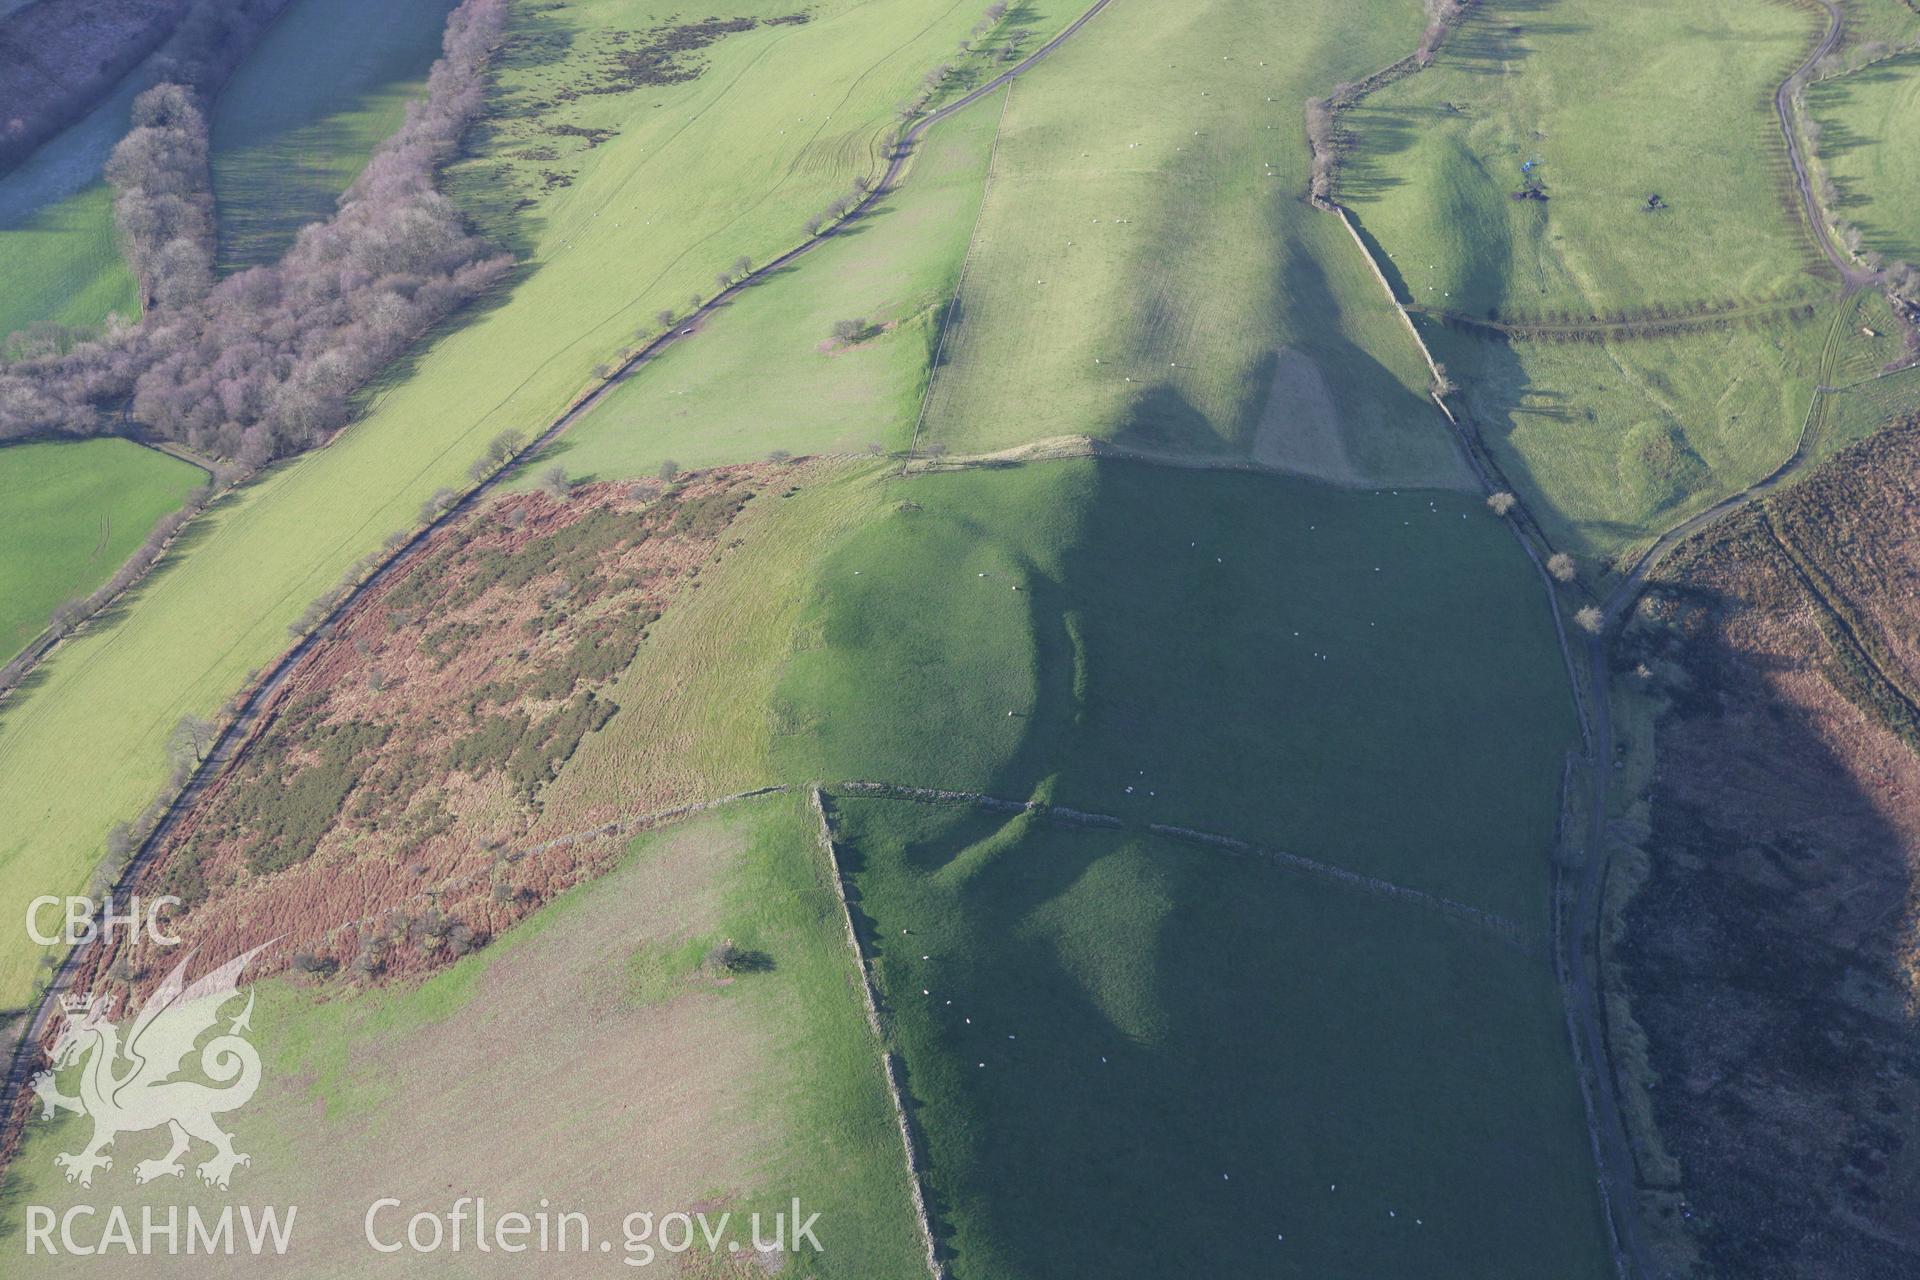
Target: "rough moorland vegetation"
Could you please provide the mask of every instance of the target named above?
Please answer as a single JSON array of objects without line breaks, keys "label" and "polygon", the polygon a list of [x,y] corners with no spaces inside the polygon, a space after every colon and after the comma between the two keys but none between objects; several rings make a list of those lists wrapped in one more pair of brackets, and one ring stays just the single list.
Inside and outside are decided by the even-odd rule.
[{"label": "rough moorland vegetation", "polygon": [[1711,1273],[1752,1278],[1911,1276],[1920,1257],[1912,1147],[1920,1074],[1911,1025],[1920,997],[1913,850],[1920,839],[1920,711],[1920,623],[1911,586],[1920,574],[1911,474],[1920,458],[1920,423],[1909,422],[1848,449],[1799,486],[1733,517],[1666,569],[1625,634],[1614,663],[1619,677],[1656,698],[1658,771],[1634,838],[1654,855],[1633,855],[1646,879],[1627,907],[1619,943],[1620,975],[1648,1047],[1642,1088],[1656,1133],[1644,1144],[1673,1158],[1648,1174],[1654,1227]]},{"label": "rough moorland vegetation", "polygon": [[[721,550],[722,537],[762,483],[749,469],[695,473],[669,484],[615,485],[515,495],[450,525],[404,572],[370,592],[297,667],[244,759],[199,805],[155,866],[158,883],[190,904],[185,927],[199,943],[225,945],[268,918],[322,971],[354,970],[363,976],[452,956],[483,940],[589,869],[569,841],[547,857],[520,858],[547,786],[580,746],[619,710],[606,689],[632,662],[656,620]],[[180,751],[195,751],[187,724]]]},{"label": "rough moorland vegetation", "polygon": [[434,177],[484,103],[487,60],[505,23],[506,0],[468,0],[449,18],[443,56],[430,72],[427,96],[343,196],[332,220],[306,228],[280,262],[211,283],[213,246],[204,113],[187,83],[164,83],[140,97],[135,129],[117,149],[109,167],[123,239],[154,310],[145,322],[73,348],[0,367],[0,440],[47,434],[88,435],[107,429],[123,406],[157,434],[252,467],[315,444],[348,420],[350,396],[429,327],[503,277],[512,263],[468,230],[458,206],[434,188]]}]

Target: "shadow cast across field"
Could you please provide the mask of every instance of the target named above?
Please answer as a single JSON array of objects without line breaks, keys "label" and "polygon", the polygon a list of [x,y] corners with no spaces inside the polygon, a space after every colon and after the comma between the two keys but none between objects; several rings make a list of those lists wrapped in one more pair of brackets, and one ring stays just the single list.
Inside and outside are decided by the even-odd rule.
[{"label": "shadow cast across field", "polygon": [[1420,134],[1438,122],[1444,123],[1454,114],[1443,107],[1413,106],[1376,106],[1364,102],[1342,114],[1341,128],[1348,142],[1341,154],[1337,179],[1338,199],[1344,204],[1352,205],[1376,202],[1393,190],[1407,185],[1407,179],[1394,173],[1388,161],[1411,152]]},{"label": "shadow cast across field", "polygon": [[19,1234],[23,1225],[28,1198],[35,1193],[30,1181],[9,1165],[0,1175],[0,1242],[12,1247],[12,1243]]},{"label": "shadow cast across field", "polygon": [[1534,51],[1529,41],[1541,37],[1577,36],[1588,30],[1587,24],[1542,17],[1557,8],[1560,0],[1509,0],[1496,6],[1482,6],[1471,11],[1446,38],[1440,56],[1461,71],[1481,75],[1504,75],[1512,72],[1514,64],[1532,56]]},{"label": "shadow cast across field", "polygon": [[[968,791],[1118,817],[1126,829],[1081,831],[1033,818],[857,795],[831,800],[845,865],[909,1070],[940,1234],[970,1275],[1275,1274],[1277,1236],[1301,1234],[1299,1275],[1422,1274],[1466,1238],[1391,1236],[1445,1195],[1450,1229],[1497,1241],[1600,1238],[1586,1140],[1550,974],[1540,954],[1413,900],[1290,871],[1270,860],[1148,835],[1151,822],[1229,835],[1510,916],[1542,938],[1560,756],[1574,736],[1572,709],[1537,581],[1476,494],[1359,491],[1266,475],[1075,458],[890,480],[883,513],[827,560],[776,698],[775,767],[789,778],[857,778]],[[1503,1103],[1470,1045],[1518,1045],[1530,1100]],[[1406,1135],[1433,1129],[1412,1113],[1434,1102],[1495,1117],[1409,1151]],[[933,829],[897,839],[856,820],[884,810]],[[1373,1195],[1349,1210],[1322,1197],[1351,1183]],[[1336,1221],[1359,1262],[1332,1266]]]},{"label": "shadow cast across field", "polygon": [[304,224],[331,216],[346,186],[356,179],[369,157],[391,137],[365,134],[354,117],[383,105],[409,85],[408,105],[423,101],[428,70],[442,55],[447,18],[459,0],[390,5],[374,0],[352,0],[323,10],[284,5],[255,49],[218,91],[211,114],[215,194],[219,207],[216,261],[221,277],[279,260]]},{"label": "shadow cast across field", "polygon": [[[1271,316],[1272,332],[1287,335],[1288,348],[1308,361],[1325,385],[1334,420],[1324,425],[1337,449],[1351,459],[1377,456],[1426,424],[1439,454],[1448,452],[1442,419],[1371,351],[1348,336],[1342,321],[1349,302],[1336,293],[1319,258],[1289,235],[1276,246],[1279,262]],[[1270,350],[1249,362],[1229,408],[1216,417],[1194,403],[1180,386],[1162,379],[1136,392],[1119,422],[1106,435],[1116,445],[1152,453],[1232,460],[1253,456],[1265,465],[1287,466],[1284,449],[1268,457],[1261,449],[1261,429],[1272,404],[1280,353]],[[1318,474],[1309,466],[1302,466],[1302,474]],[[1390,336],[1403,341],[1403,331]]]},{"label": "shadow cast across field", "polygon": [[[1093,1277],[1127,1274],[1272,1274],[1285,1260],[1312,1274],[1392,1274],[1446,1255],[1479,1212],[1461,1212],[1475,1188],[1523,1189],[1536,1177],[1564,1188],[1562,1130],[1535,1137],[1511,1116],[1496,1132],[1466,1129],[1426,1149],[1400,1136],[1417,1109],[1415,1078],[1447,1097],[1447,1109],[1511,1102],[1516,1114],[1571,1085],[1519,1099],[1472,1075],[1470,1037],[1453,1040],[1456,1013],[1432,1008],[1433,959],[1478,965],[1482,943],[1403,918],[1401,905],[1355,902],[1257,863],[1110,832],[1053,828],[1030,818],[896,800],[833,801],[859,931],[883,986],[884,1016],[906,1050],[912,1121],[930,1153],[930,1209],[942,1253],[962,1275]],[[1531,1208],[1566,1227],[1569,1204],[1544,1195]],[[1488,995],[1487,975],[1454,975],[1477,1000]],[[1516,1006],[1552,1027],[1550,1007],[1520,997]],[[1394,942],[1370,944],[1352,933],[1364,920]],[[1484,955],[1494,973],[1509,962]]]},{"label": "shadow cast across field", "polygon": [[[1601,431],[1573,393],[1537,383],[1528,365],[1516,353],[1514,340],[1487,330],[1446,329],[1443,337],[1430,331],[1429,342],[1467,392],[1450,400],[1461,425],[1475,442],[1475,452],[1497,488],[1522,495],[1526,506],[1525,515],[1552,549],[1584,554],[1592,547],[1629,545],[1645,535],[1645,521],[1605,518],[1590,510],[1581,511],[1554,500],[1563,487],[1550,483],[1528,462],[1529,455],[1550,456],[1537,441],[1522,449],[1513,437],[1546,424],[1570,436]],[[1691,494],[1681,494],[1648,512],[1648,521]],[[1576,536],[1580,545],[1568,545]]]},{"label": "shadow cast across field", "polygon": [[[782,770],[794,777],[867,778],[1025,798],[1236,836],[1396,881],[1544,927],[1545,870],[1527,840],[1488,839],[1487,832],[1552,831],[1556,766],[1541,774],[1543,754],[1556,760],[1572,724],[1551,626],[1525,562],[1474,496],[1450,490],[1371,492],[1258,473],[1082,458],[930,474],[899,481],[899,506],[835,554],[811,622],[827,639],[791,661],[779,697],[794,732],[775,743]],[[1539,774],[1541,794],[1514,793],[1513,780]]]}]

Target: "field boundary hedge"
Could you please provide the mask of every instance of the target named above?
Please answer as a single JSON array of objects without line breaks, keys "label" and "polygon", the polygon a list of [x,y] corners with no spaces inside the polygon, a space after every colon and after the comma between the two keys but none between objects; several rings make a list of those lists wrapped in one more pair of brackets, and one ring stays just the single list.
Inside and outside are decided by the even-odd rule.
[{"label": "field boundary hedge", "polygon": [[820,785],[809,787],[810,802],[818,821],[817,842],[828,863],[852,955],[860,978],[868,1026],[880,1048],[882,1066],[904,1148],[911,1198],[924,1248],[926,1264],[932,1280],[950,1280],[950,1273],[940,1255],[928,1208],[924,1184],[926,1163],[923,1147],[905,1105],[905,1067],[900,1055],[888,1045],[879,1013],[879,999],[867,953],[860,939]]}]

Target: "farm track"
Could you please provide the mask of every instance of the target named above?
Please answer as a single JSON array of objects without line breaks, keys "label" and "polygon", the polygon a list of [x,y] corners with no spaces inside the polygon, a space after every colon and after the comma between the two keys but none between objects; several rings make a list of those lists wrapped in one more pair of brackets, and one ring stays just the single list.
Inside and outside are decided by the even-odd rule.
[{"label": "farm track", "polygon": [[[1790,480],[1805,466],[1817,437],[1822,398],[1837,361],[1841,325],[1852,308],[1842,305],[1832,321],[1822,355],[1822,375],[1794,450],[1774,471],[1663,533],[1643,552],[1602,603],[1603,626],[1588,639],[1584,680],[1567,652],[1569,678],[1577,692],[1594,794],[1585,837],[1586,852],[1571,904],[1572,929],[1556,929],[1555,957],[1568,1007],[1569,1028],[1587,1104],[1602,1194],[1622,1276],[1658,1277],[1638,1216],[1637,1166],[1619,1098],[1601,999],[1604,985],[1601,925],[1608,870],[1608,822],[1614,749],[1606,640],[1642,589],[1653,567],[1679,546],[1754,499]],[[1812,51],[1776,89],[1773,102],[1809,233],[1840,276],[1842,304],[1879,278],[1854,266],[1834,244],[1826,228],[1793,124],[1791,104],[1794,82],[1837,45],[1843,30],[1838,0],[1816,0],[1828,18],[1828,29]],[[1456,433],[1467,461],[1485,486],[1492,480],[1465,426],[1436,399]],[[1539,568],[1542,560],[1532,541],[1539,536],[1537,519],[1527,512],[1532,537],[1516,522],[1513,532]],[[1412,321],[1356,231],[1354,239],[1411,329]]]},{"label": "farm track", "polygon": [[1837,0],[1816,0],[1828,16],[1828,30],[1807,58],[1776,88],[1774,105],[1809,232],[1843,281],[1840,302],[1823,348],[1821,376],[1793,452],[1766,476],[1666,531],[1637,559],[1602,605],[1603,626],[1588,639],[1587,681],[1591,713],[1588,749],[1594,784],[1584,859],[1573,910],[1575,928],[1565,940],[1569,993],[1598,1078],[1595,1096],[1604,1130],[1595,1136],[1609,1150],[1618,1206],[1613,1215],[1626,1258],[1645,1280],[1658,1278],[1641,1236],[1636,1210],[1637,1182],[1600,1004],[1604,983],[1604,958],[1601,937],[1606,879],[1609,869],[1609,816],[1614,749],[1606,642],[1644,586],[1652,569],[1676,548],[1802,471],[1817,437],[1823,395],[1838,361],[1840,331],[1852,308],[1844,304],[1861,289],[1877,282],[1877,276],[1854,267],[1833,243],[1822,216],[1793,124],[1791,102],[1794,82],[1836,46],[1842,34],[1842,14]]},{"label": "farm track", "polygon": [[1834,243],[1814,192],[1809,170],[1793,125],[1792,100],[1795,82],[1836,47],[1843,35],[1843,18],[1839,0],[1815,0],[1828,16],[1828,30],[1814,50],[1777,89],[1774,96],[1774,106],[1786,145],[1789,160],[1810,233],[1825,256],[1839,273],[1848,294],[1878,281],[1878,276],[1855,265]]},{"label": "farm track", "polygon": [[[632,355],[594,390],[574,401],[513,460],[469,489],[365,575],[313,629],[282,654],[248,693],[151,832],[143,840],[114,884],[113,895],[118,897],[148,869],[171,833],[197,800],[244,756],[281,688],[297,666],[348,610],[415,556],[436,533],[475,508],[502,480],[532,459],[608,397],[611,392],[739,294],[790,265],[859,221],[875,204],[898,187],[917,144],[933,127],[1005,86],[1043,61],[1113,2],[1096,0],[1077,18],[1013,67],[915,122],[901,134],[878,183],[843,219],[748,273]],[[28,1079],[37,1068],[41,1044],[58,1008],[58,997],[67,991],[92,950],[90,943],[71,948],[51,976],[11,1054],[0,1088],[0,1125],[12,1131]],[[12,1152],[0,1142],[0,1167]]]}]

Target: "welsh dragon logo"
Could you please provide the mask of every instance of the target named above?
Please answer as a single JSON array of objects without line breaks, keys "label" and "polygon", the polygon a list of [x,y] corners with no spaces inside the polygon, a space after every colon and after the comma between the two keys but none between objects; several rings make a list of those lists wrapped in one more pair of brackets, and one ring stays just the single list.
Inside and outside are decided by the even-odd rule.
[{"label": "welsh dragon logo", "polygon": [[[112,1158],[103,1152],[119,1135],[167,1127],[172,1145],[163,1158],[140,1160],[133,1169],[137,1183],[185,1173],[181,1161],[195,1138],[214,1147],[213,1154],[196,1167],[202,1181],[226,1189],[235,1166],[251,1163],[214,1119],[246,1104],[255,1094],[261,1075],[260,1055],[242,1033],[249,1030],[254,996],[249,988],[245,1008],[227,1021],[226,1030],[199,1046],[201,1036],[221,1022],[221,1009],[238,995],[239,975],[264,946],[254,948],[187,984],[184,977],[193,952],[178,964],[133,1018],[123,1043],[111,1015],[112,1002],[63,996],[64,1025],[51,1049],[52,1069],[38,1073],[30,1084],[41,1102],[43,1120],[63,1108],[93,1119],[93,1137],[80,1152],[56,1154],[55,1162],[69,1181],[90,1187],[95,1170],[112,1168]],[[198,1045],[200,1074],[214,1084],[173,1078]],[[77,1097],[60,1092],[56,1075],[77,1066],[81,1070]]]}]

